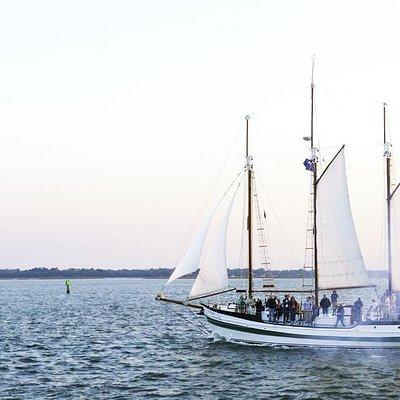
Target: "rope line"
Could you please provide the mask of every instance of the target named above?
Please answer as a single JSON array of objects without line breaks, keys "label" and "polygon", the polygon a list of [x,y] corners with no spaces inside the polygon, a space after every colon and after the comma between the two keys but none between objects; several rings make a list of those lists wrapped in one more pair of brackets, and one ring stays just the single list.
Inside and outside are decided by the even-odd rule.
[{"label": "rope line", "polygon": [[268,195],[265,187],[260,175],[259,170],[254,167],[253,167],[260,180],[262,190],[266,198],[271,209],[278,226],[293,257],[296,262],[298,268],[300,268],[300,263],[292,247],[291,246],[289,241],[278,218],[274,208],[272,204],[271,200]]},{"label": "rope line", "polygon": [[201,216],[206,208],[219,182],[226,167],[228,161],[231,155],[240,133],[242,128],[239,128],[232,143],[228,152],[224,160],[221,168],[213,185],[212,186],[210,191],[203,205],[199,210],[194,221],[189,230],[177,254],[178,254],[173,265],[176,265],[188,243],[191,237],[196,226],[197,226]]},{"label": "rope line", "polygon": [[[232,182],[227,189],[223,194],[218,202],[217,201],[216,207],[222,202],[225,197],[232,187],[238,180],[240,177],[239,183],[234,196],[236,195],[236,192],[242,181],[244,175],[243,172],[244,172],[242,168],[238,174],[237,174]],[[161,291],[167,286],[167,282],[165,282],[162,286]],[[179,261],[183,256],[182,254],[179,259],[177,261],[175,265],[177,265]],[[202,248],[201,254],[205,253],[205,252]],[[203,259],[204,259],[203,255],[202,258]],[[200,259],[200,263],[201,265],[201,261]],[[242,178],[241,176],[242,174]]]},{"label": "rope line", "polygon": [[197,329],[204,333],[204,330],[202,330],[203,327],[206,331],[206,333],[211,334],[211,331],[207,329],[203,323],[201,328],[199,326],[195,324],[190,320],[182,313],[177,312],[172,306],[164,302],[162,302],[162,304],[176,315],[184,320],[189,323]]}]

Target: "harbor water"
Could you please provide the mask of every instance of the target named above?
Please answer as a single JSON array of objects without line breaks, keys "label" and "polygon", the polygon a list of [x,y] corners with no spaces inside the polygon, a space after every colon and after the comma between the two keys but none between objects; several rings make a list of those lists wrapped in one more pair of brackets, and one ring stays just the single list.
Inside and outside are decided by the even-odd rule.
[{"label": "harbor water", "polygon": [[[46,280],[0,281],[0,399],[7,399],[276,399],[400,399],[400,351],[266,347],[243,345],[214,340],[203,330],[203,321],[181,307],[163,304],[153,299],[164,282],[160,280],[126,279],[102,279],[98,280],[73,280],[70,295],[65,294],[65,282],[61,280]],[[359,292],[339,293],[343,302],[354,302],[359,293],[367,307],[374,295],[374,289],[365,289]],[[184,297],[193,282],[181,279],[174,287],[175,295]],[[289,280],[284,283],[299,287],[301,280]],[[382,291],[384,281],[378,281],[378,291]]]}]

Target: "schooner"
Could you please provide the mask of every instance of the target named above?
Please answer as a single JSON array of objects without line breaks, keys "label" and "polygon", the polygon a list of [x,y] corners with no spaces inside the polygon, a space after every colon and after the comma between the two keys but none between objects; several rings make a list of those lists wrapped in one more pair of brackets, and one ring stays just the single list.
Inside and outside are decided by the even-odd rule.
[{"label": "schooner", "polygon": [[[388,288],[386,294],[389,309],[385,319],[376,316],[360,322],[350,322],[347,316],[345,326],[335,326],[336,316],[316,314],[311,324],[305,324],[299,316],[293,324],[269,323],[269,319],[227,304],[201,303],[193,303],[197,300],[208,298],[229,291],[244,292],[229,285],[226,256],[227,229],[234,199],[243,181],[246,186],[246,220],[248,275],[246,294],[248,302],[252,299],[255,291],[260,292],[277,293],[277,289],[268,285],[263,290],[254,288],[253,276],[254,192],[253,184],[255,180],[253,164],[253,158],[250,153],[249,116],[245,118],[246,128],[245,164],[243,170],[216,203],[197,231],[176,266],[166,285],[198,270],[198,274],[187,298],[183,300],[170,299],[162,292],[157,295],[158,300],[180,304],[189,307],[201,308],[214,336],[233,342],[294,346],[365,348],[400,347],[400,320],[394,309],[394,294],[400,291],[400,243],[394,244],[400,233],[394,218],[400,218],[400,184],[393,189],[391,181],[391,145],[388,140],[386,129],[386,103],[383,108],[384,154],[386,161],[386,195]],[[311,175],[312,184],[311,203],[312,224],[309,229],[311,236],[312,266],[314,277],[312,288],[301,290],[312,295],[316,311],[319,305],[319,293],[326,290],[353,289],[372,287],[361,252],[353,220],[348,191],[344,144],[323,170],[319,167],[318,154],[314,137],[314,96],[315,86],[312,72],[311,87],[311,117],[310,136],[303,138],[310,143],[310,155],[303,164]],[[286,292],[293,293],[293,289]]]}]

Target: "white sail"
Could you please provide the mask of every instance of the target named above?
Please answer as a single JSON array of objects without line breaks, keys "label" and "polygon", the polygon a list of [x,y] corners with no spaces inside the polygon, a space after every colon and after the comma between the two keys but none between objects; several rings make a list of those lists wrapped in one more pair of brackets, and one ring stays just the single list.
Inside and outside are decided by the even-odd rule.
[{"label": "white sail", "polygon": [[392,290],[400,293],[400,188],[396,188],[396,189],[392,196],[391,201],[391,242],[392,264]]},{"label": "white sail", "polygon": [[181,277],[194,272],[198,269],[200,265],[200,261],[201,253],[207,233],[213,217],[215,211],[215,207],[207,216],[204,220],[196,234],[181,258],[166,284],[167,285],[173,281]]},{"label": "white sail", "polygon": [[356,287],[371,285],[359,245],[354,225],[348,193],[344,150],[344,146],[335,157],[320,178],[317,184],[317,237],[318,285],[319,289]]},{"label": "white sail", "polygon": [[198,298],[220,292],[228,288],[229,285],[228,278],[226,258],[226,241],[229,219],[236,191],[236,189],[232,196],[227,197],[218,207],[214,215],[214,220],[209,229],[201,260],[201,266],[198,275],[189,295],[188,299]]}]

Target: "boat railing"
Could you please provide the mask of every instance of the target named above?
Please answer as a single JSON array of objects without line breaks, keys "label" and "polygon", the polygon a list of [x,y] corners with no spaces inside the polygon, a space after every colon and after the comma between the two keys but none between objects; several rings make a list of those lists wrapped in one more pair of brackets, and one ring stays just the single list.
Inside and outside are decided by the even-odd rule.
[{"label": "boat railing", "polygon": [[[229,303],[226,310],[240,314],[244,314],[259,317],[259,320],[265,322],[283,323],[292,324],[294,323],[304,325],[312,325],[316,318],[323,315],[321,307],[316,307],[311,311],[307,311],[303,310],[301,304],[299,309],[294,312],[294,317],[292,309],[289,313],[289,318],[284,319],[284,311],[276,312],[271,318],[269,315],[269,310],[263,305],[262,312],[256,310],[255,302],[247,300],[244,304],[234,303]],[[350,326],[355,324],[370,323],[384,323],[400,321],[400,307],[395,307],[391,310],[379,305],[373,308],[374,309],[365,307],[359,315],[353,305],[344,305],[345,312],[344,317],[345,326]],[[332,317],[336,315],[336,310],[331,307],[329,307],[327,317],[332,321]],[[323,323],[323,316],[318,321]]]}]

